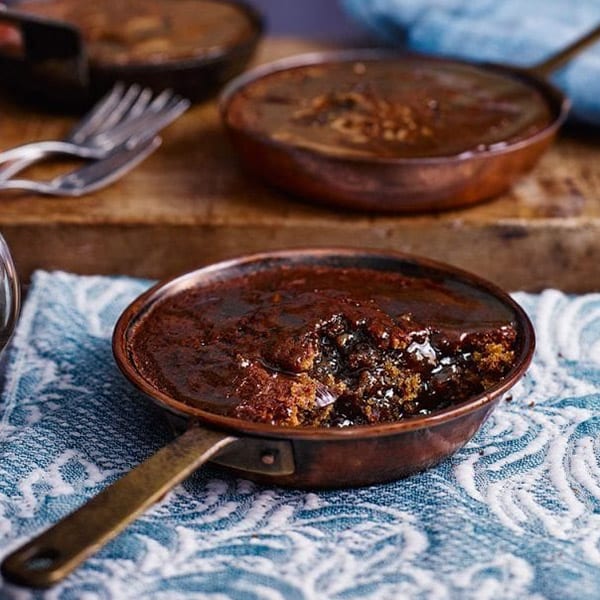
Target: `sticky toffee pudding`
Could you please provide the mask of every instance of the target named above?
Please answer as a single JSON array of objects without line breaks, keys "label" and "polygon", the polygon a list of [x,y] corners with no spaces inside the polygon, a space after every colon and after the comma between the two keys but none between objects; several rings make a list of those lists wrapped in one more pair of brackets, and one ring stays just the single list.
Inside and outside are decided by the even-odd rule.
[{"label": "sticky toffee pudding", "polygon": [[138,372],[151,386],[186,404],[219,414],[275,425],[337,427],[394,422],[435,411],[464,401],[498,384],[514,364],[517,333],[510,310],[498,300],[457,281],[419,277],[374,269],[300,265],[276,267],[177,291],[156,302],[133,326],[128,337],[128,353]]},{"label": "sticky toffee pudding", "polygon": [[225,118],[230,127],[279,142],[328,154],[375,158],[425,158],[458,155],[465,152],[478,152],[501,147],[529,137],[548,126],[554,118],[544,95],[529,83],[501,72],[461,63],[433,61],[412,57],[408,62],[400,58],[356,61],[342,60],[303,65],[274,71],[249,82],[238,90],[230,100]]}]

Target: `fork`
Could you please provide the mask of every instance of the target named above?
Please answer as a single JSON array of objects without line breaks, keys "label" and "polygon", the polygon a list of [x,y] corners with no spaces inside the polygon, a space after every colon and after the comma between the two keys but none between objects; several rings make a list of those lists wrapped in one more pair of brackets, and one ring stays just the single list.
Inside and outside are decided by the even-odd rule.
[{"label": "fork", "polygon": [[22,190],[49,195],[77,197],[97,190],[111,183],[136,166],[157,148],[161,143],[161,138],[157,136],[148,140],[142,141],[131,148],[124,145],[116,148],[107,156],[46,182],[21,179],[8,179],[0,181],[0,190]]},{"label": "fork", "polygon": [[0,181],[4,181],[38,160],[52,154],[59,153],[68,154],[82,158],[101,159],[111,153],[116,147],[125,143],[130,148],[144,141],[152,138],[161,130],[183,113],[190,105],[189,101],[166,90],[153,99],[153,91],[135,84],[127,88],[119,82],[71,131],[64,140],[32,142],[0,153],[0,163],[9,162],[10,164],[0,169]]}]

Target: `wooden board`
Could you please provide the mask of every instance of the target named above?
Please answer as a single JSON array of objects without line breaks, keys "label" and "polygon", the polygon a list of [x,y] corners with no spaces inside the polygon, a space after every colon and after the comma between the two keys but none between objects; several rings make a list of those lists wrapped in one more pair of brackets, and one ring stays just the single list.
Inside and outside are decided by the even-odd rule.
[{"label": "wooden board", "polygon": [[[0,229],[12,248],[20,275],[26,280],[34,269],[61,269],[77,273],[126,274],[159,279],[210,262],[244,253],[278,248],[323,245],[361,246],[396,249],[440,259],[481,274],[510,290],[556,287],[575,292],[600,289],[600,131],[564,133],[532,173],[501,198],[471,208],[434,215],[389,216],[349,213],[309,204],[269,189],[241,171],[221,126],[215,101],[195,107],[165,132],[163,145],[154,155],[117,184],[81,199],[51,198],[4,192],[0,196]],[[0,101],[0,149],[37,139],[62,137],[75,119],[38,113],[5,99]],[[263,43],[257,63],[315,48],[305,40],[273,40]],[[37,175],[49,175],[54,167],[38,168]]]}]

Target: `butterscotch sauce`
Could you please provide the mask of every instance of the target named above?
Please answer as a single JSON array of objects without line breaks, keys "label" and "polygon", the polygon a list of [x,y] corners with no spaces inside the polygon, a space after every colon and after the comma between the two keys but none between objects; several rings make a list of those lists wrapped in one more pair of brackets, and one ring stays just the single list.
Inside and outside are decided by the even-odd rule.
[{"label": "butterscotch sauce", "polygon": [[512,312],[493,296],[456,281],[433,280],[368,269],[298,266],[280,267],[181,291],[157,302],[134,326],[128,338],[128,352],[139,374],[153,386],[181,402],[216,413],[278,425],[347,426],[395,421],[425,414],[463,401],[498,383],[513,365],[516,336]]},{"label": "butterscotch sauce", "polygon": [[330,62],[290,68],[265,75],[245,85],[232,97],[227,114],[227,122],[232,127],[288,144],[329,154],[363,157],[402,158],[454,156],[499,148],[531,136],[545,128],[553,119],[549,104],[535,87],[517,78],[484,68],[451,62],[439,62],[413,58],[409,60],[393,59]]}]

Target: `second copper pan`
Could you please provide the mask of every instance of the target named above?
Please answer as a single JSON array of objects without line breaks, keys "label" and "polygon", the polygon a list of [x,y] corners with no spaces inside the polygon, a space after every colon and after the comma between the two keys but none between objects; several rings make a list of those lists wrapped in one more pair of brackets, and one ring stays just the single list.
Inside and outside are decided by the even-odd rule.
[{"label": "second copper pan", "polygon": [[[546,80],[546,76],[598,37],[600,30],[599,26],[586,36],[538,66],[527,69],[499,65],[470,63],[439,58],[397,54],[386,50],[351,50],[316,53],[291,57],[261,66],[238,77],[225,88],[221,97],[221,112],[223,121],[242,163],[250,173],[281,189],[307,200],[345,208],[383,212],[416,212],[447,209],[476,203],[495,196],[506,190],[522,175],[532,169],[543,152],[548,148],[568,114],[570,103],[563,93]],[[440,66],[466,66],[521,82],[538,92],[546,103],[551,116],[547,125],[535,133],[513,142],[493,145],[483,150],[459,152],[451,155],[425,157],[367,157],[341,155],[275,139],[251,128],[240,126],[232,120],[230,111],[233,98],[243,96],[245,87],[272,74],[308,66],[344,62],[357,63],[361,61],[401,61],[403,65],[415,64],[415,70],[426,64]]]}]

